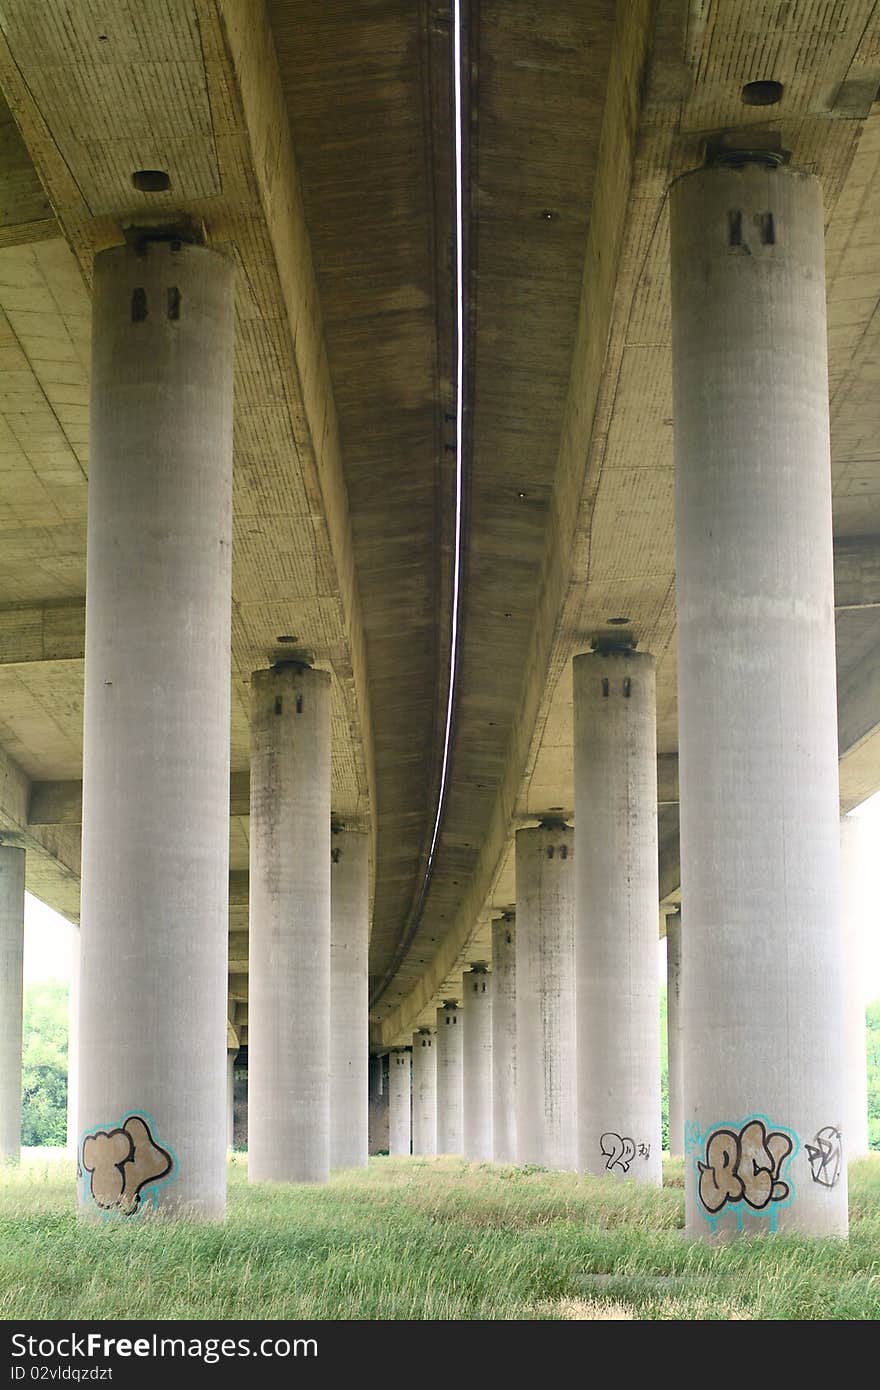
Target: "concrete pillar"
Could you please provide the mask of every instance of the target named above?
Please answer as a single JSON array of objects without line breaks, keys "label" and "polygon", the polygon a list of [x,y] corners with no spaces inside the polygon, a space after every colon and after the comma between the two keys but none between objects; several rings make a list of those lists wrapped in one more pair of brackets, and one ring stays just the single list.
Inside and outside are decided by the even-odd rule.
[{"label": "concrete pillar", "polygon": [[429,1029],[422,1029],[413,1036],[412,1061],[412,1100],[413,1154],[435,1156],[437,1152],[437,1057],[436,1034]]},{"label": "concrete pillar", "polygon": [[17,1160],[20,1156],[21,1113],[24,903],[26,850],[12,846],[0,845],[0,1158]]},{"label": "concrete pillar", "polygon": [[652,655],[627,648],[579,654],[573,661],[575,803],[575,923],[578,1150],[579,1170],[658,1184],[662,1183],[658,951],[658,879],[655,661]]},{"label": "concrete pillar", "polygon": [[683,1053],[681,1033],[681,965],[682,933],[680,912],[666,914],[667,1002],[668,1119],[669,1151],[672,1156],[681,1156],[683,1152]]},{"label": "concrete pillar", "polygon": [[69,984],[68,1013],[67,1117],[66,1152],[76,1159],[78,1147],[78,1066],[80,981],[81,977],[80,962],[80,930],[78,926],[71,924],[71,970]]},{"label": "concrete pillar", "polygon": [[554,1169],[575,1170],[576,1161],[575,983],[573,925],[574,893],[573,861],[574,835],[570,827],[549,822],[537,828],[520,829],[516,834],[517,943],[516,948],[517,1087],[517,1152],[519,1164],[532,1163]]},{"label": "concrete pillar", "polygon": [[848,1160],[869,1153],[866,1020],[865,957],[864,948],[866,925],[876,919],[878,878],[875,862],[875,849],[868,824],[857,816],[841,817],[842,933],[844,976],[844,1030],[846,1091],[843,1122]]},{"label": "concrete pillar", "polygon": [[234,1098],[235,1082],[234,1071],[237,1049],[227,1049],[227,1147],[230,1152],[234,1149]]},{"label": "concrete pillar", "polygon": [[409,1156],[411,1152],[412,1127],[411,1122],[411,1053],[407,1048],[391,1051],[389,1058],[389,1153],[392,1157]]},{"label": "concrete pillar", "polygon": [[437,1013],[437,1154],[461,1154],[463,1150],[463,1060],[461,1012],[456,1002],[449,999]]},{"label": "concrete pillar", "polygon": [[331,864],[331,898],[330,1169],[345,1169],[368,1166],[368,1043],[369,837],[365,832],[337,830],[332,835]]},{"label": "concrete pillar", "polygon": [[463,1153],[466,1159],[476,1161],[491,1161],[493,1152],[492,1049],[492,978],[484,966],[475,964],[463,976],[462,996],[463,1100]]},{"label": "concrete pillar", "polygon": [[[230,670],[234,278],[232,262],[205,247],[167,241],[100,251],[94,265],[85,653],[79,1086],[80,1200],[88,1214],[158,1208],[218,1219],[225,1212]],[[105,1159],[126,1150],[117,1196]]]},{"label": "concrete pillar", "polygon": [[493,1158],[498,1163],[515,1163],[517,1159],[516,1132],[516,951],[514,914],[510,912],[492,924],[492,1038]]},{"label": "concrete pillar", "polygon": [[249,1058],[249,1177],[252,1181],[321,1182],[328,1180],[330,1157],[330,675],[292,662],[256,672],[252,677],[248,1054]]},{"label": "concrete pillar", "polygon": [[837,735],[823,221],[820,186],[812,175],[748,163],[693,172],[675,182],[671,196],[672,294],[676,492],[679,730],[683,917],[689,928],[683,967],[687,1232],[778,1229],[842,1236],[847,1230],[847,1183],[836,1130],[842,1123],[843,1063]]}]

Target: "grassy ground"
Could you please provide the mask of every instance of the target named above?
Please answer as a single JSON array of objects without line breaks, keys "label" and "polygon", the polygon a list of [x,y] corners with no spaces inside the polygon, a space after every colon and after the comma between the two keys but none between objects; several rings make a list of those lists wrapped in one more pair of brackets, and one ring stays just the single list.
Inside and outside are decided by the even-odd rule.
[{"label": "grassy ground", "polygon": [[852,1233],[849,1242],[810,1242],[782,1236],[749,1239],[719,1248],[684,1241],[681,1161],[667,1162],[663,1190],[524,1169],[465,1164],[457,1160],[373,1159],[364,1173],[337,1175],[326,1188],[248,1187],[242,1158],[231,1160],[229,1219],[221,1226],[119,1221],[99,1227],[78,1223],[72,1209],[72,1166],[62,1159],[24,1163],[0,1173],[0,1318],[127,1318],[608,1319],[877,1318],[880,1314],[880,1156],[851,1166]]}]

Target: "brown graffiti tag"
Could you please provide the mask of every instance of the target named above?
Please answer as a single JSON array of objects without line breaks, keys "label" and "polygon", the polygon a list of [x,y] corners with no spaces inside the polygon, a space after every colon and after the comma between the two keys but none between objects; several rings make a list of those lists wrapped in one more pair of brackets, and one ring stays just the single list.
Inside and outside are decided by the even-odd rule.
[{"label": "brown graffiti tag", "polygon": [[91,1174],[90,1189],[96,1204],[104,1210],[118,1211],[122,1215],[132,1215],[137,1210],[144,1187],[168,1176],[173,1166],[172,1156],[154,1140],[147,1123],[141,1116],[134,1115],[127,1118],[121,1127],[98,1132],[85,1138],[82,1145],[81,1165],[83,1170]]},{"label": "brown graffiti tag", "polygon": [[784,1200],[789,1194],[789,1184],[780,1178],[782,1164],[792,1151],[793,1143],[789,1135],[781,1131],[768,1131],[761,1120],[750,1120],[738,1131],[726,1128],[715,1129],[707,1141],[705,1162],[699,1161],[699,1196],[704,1207],[711,1213],[717,1213],[727,1203],[733,1204],[743,1200],[756,1210],[762,1210],[772,1202]]}]

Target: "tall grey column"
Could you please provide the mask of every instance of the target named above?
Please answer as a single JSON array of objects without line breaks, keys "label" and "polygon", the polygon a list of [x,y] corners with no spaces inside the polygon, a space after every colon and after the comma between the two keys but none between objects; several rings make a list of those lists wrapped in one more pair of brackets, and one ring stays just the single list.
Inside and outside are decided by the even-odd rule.
[{"label": "tall grey column", "polygon": [[20,1155],[22,1066],[23,950],[24,925],[25,863],[26,851],[15,846],[0,845],[0,1159],[18,1159]]},{"label": "tall grey column", "polygon": [[332,836],[331,863],[331,900],[330,1169],[365,1167],[368,1161],[368,1044],[369,837],[366,833],[337,829]]},{"label": "tall grey column", "polygon": [[463,976],[462,994],[463,1100],[463,1154],[468,1160],[491,1161],[493,1154],[492,1049],[492,979],[485,966],[475,964]]},{"label": "tall grey column", "polygon": [[412,1052],[412,1153],[431,1157],[437,1154],[437,1057],[436,1034],[426,1027],[413,1035]]},{"label": "tall grey column", "polygon": [[406,1049],[391,1051],[389,1059],[389,1154],[393,1157],[410,1155],[412,1131],[411,1124],[411,1052]]},{"label": "tall grey column", "polygon": [[[232,262],[201,246],[166,241],[106,250],[96,255],[94,276],[85,656],[79,1084],[80,1198],[85,1211],[159,1209],[222,1218],[226,1186],[226,1000],[227,996],[234,277]],[[119,1191],[105,1161],[116,1153]]]},{"label": "tall grey column", "polygon": [[846,1091],[843,1123],[848,1159],[869,1153],[866,1019],[866,1008],[864,935],[867,923],[876,922],[878,899],[878,876],[875,861],[875,850],[867,822],[855,816],[843,816],[841,820],[842,909],[844,985],[844,1022]]},{"label": "tall grey column", "polygon": [[66,1152],[75,1158],[78,1150],[78,1088],[79,1011],[80,997],[80,927],[71,924],[71,968],[69,984],[68,1011],[67,1097],[67,1121]]},{"label": "tall grey column", "polygon": [[573,926],[574,918],[574,833],[570,827],[549,822],[538,827],[516,831],[516,889],[517,911],[516,973],[517,1057],[517,1162],[539,1164],[553,1169],[572,1170],[576,1168],[575,978]]},{"label": "tall grey column", "polygon": [[682,1156],[684,1131],[683,1112],[683,1053],[681,1033],[681,969],[682,929],[680,912],[666,914],[667,984],[667,1047],[668,1131],[669,1153],[674,1156]]},{"label": "tall grey column", "polygon": [[677,180],[671,195],[672,297],[676,489],[679,727],[683,914],[688,934],[683,970],[687,1230],[691,1234],[777,1227],[819,1235],[843,1235],[847,1228],[847,1183],[835,1132],[842,1122],[843,1060],[836,698],[823,220],[819,182],[811,175],[748,163],[696,171]]},{"label": "tall grey column", "polygon": [[514,915],[511,911],[492,923],[492,1032],[493,1158],[498,1163],[515,1163],[517,1158],[516,1135],[516,952]]},{"label": "tall grey column", "polygon": [[437,1154],[461,1154],[463,1150],[463,1060],[461,1012],[456,1002],[449,1000],[437,1013]]},{"label": "tall grey column", "polygon": [[252,1181],[323,1182],[329,1177],[330,1149],[330,897],[331,875],[330,792],[330,675],[292,662],[254,673],[252,680],[248,1054],[249,1062],[249,1176]]},{"label": "tall grey column", "polygon": [[234,1093],[235,1083],[234,1070],[237,1053],[237,1049],[227,1049],[227,1149],[232,1151],[234,1147]]},{"label": "tall grey column", "polygon": [[575,806],[575,931],[578,1098],[578,1168],[583,1171],[660,1184],[662,1180],[658,952],[658,878],[655,660],[652,655],[626,648],[582,654],[573,661]]}]

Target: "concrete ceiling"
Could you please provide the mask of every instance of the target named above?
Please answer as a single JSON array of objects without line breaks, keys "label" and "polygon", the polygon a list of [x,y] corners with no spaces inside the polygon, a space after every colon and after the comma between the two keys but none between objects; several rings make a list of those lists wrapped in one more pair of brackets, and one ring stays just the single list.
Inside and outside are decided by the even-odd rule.
[{"label": "concrete ceiling", "polygon": [[[880,788],[880,177],[880,20],[874,0],[655,0],[566,0],[540,9],[510,0],[470,0],[465,38],[467,306],[464,579],[455,715],[446,808],[431,876],[425,879],[442,755],[449,654],[454,463],[453,304],[450,4],[445,0],[182,0],[137,8],[85,0],[1,0],[0,18],[0,472],[0,831],[29,849],[29,888],[73,918],[78,910],[84,574],[91,263],[96,250],[118,243],[131,220],[188,213],[237,264],[230,968],[233,1020],[246,1040],[249,674],[295,646],[333,674],[333,807],[340,818],[372,831],[374,1044],[403,1041],[458,984],[464,962],[488,957],[488,920],[513,900],[512,832],[551,809],[572,810],[570,659],[615,617],[658,659],[661,894],[677,894],[677,738],[667,191],[675,175],[702,162],[707,139],[774,140],[822,180],[826,217],[843,805]],[[769,75],[785,84],[779,107],[744,107],[742,84]],[[170,193],[136,194],[130,175],[137,168],[167,169]]]}]

